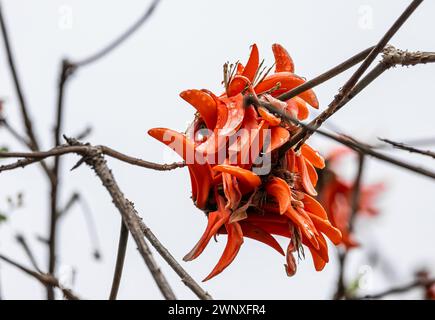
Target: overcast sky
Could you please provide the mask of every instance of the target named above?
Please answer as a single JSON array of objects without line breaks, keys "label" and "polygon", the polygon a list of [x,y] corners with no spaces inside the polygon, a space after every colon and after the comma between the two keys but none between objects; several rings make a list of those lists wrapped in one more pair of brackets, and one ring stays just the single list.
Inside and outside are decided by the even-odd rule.
[{"label": "overcast sky", "polygon": [[[367,47],[375,44],[410,2],[406,0],[302,1],[237,1],[163,0],[150,20],[121,47],[96,63],[78,70],[67,87],[64,134],[75,135],[91,124],[93,131],[88,142],[107,145],[127,154],[158,162],[179,160],[145,132],[150,128],[161,126],[183,131],[193,116],[193,109],[178,97],[179,91],[191,88],[207,88],[215,92],[221,92],[222,66],[225,61],[247,60],[250,45],[255,42],[269,65],[273,63],[271,45],[277,41],[286,47],[295,60],[297,73],[310,79]],[[62,58],[81,59],[101,48],[137,19],[151,1],[66,0],[60,1],[2,0],[21,80],[36,128],[45,148],[50,148],[54,116],[57,75]],[[352,253],[348,280],[368,271],[368,292],[410,281],[415,270],[422,266],[435,269],[435,207],[432,203],[435,187],[434,181],[371,159],[365,177],[366,183],[385,181],[388,190],[379,203],[383,215],[371,221],[359,221],[361,248]],[[435,99],[435,65],[390,70],[333,117],[330,125],[372,144],[379,136],[401,141],[408,139],[434,137]],[[92,171],[84,166],[72,172],[68,171],[79,158],[73,155],[65,157],[61,196],[63,204],[76,189],[85,197],[96,223],[103,256],[101,263],[92,259],[92,249],[82,209],[77,205],[60,224],[58,264],[60,277],[68,279],[72,269],[78,270],[72,288],[84,298],[105,299],[109,293],[117,247],[120,218],[108,195]],[[134,167],[109,159],[109,165],[126,196],[133,201],[144,220],[179,261],[192,248],[205,228],[205,216],[191,203],[189,178],[186,168],[162,173]],[[331,261],[321,273],[315,271],[310,257],[299,263],[297,274],[290,279],[285,275],[282,256],[260,243],[246,240],[237,258],[224,273],[202,285],[216,298],[317,299],[330,298],[334,289],[338,266],[331,246]],[[23,191],[25,207],[9,214],[9,223],[0,227],[0,251],[28,265],[26,257],[13,238],[18,231],[26,234],[41,265],[47,266],[46,248],[34,238],[48,233],[48,186],[38,166],[0,174],[0,209],[7,212],[6,198]],[[435,39],[431,31],[435,29],[435,1],[425,1],[390,43],[402,49],[435,51]],[[119,297],[125,299],[160,299],[160,294],[132,241],[130,241]],[[45,297],[45,290],[31,278],[2,263],[0,267],[1,289],[4,297],[10,299],[37,299]],[[6,100],[6,112],[10,122],[19,123],[18,105],[2,44],[0,50],[0,97]],[[227,241],[222,235],[218,243],[212,242],[197,260],[182,264],[198,281],[205,277],[216,263]],[[346,73],[316,88],[322,110],[327,105],[350,74]],[[179,298],[195,298],[157,254],[157,259]],[[392,267],[386,276],[379,267],[369,265],[364,254],[366,247],[381,252],[381,259]],[[391,155],[434,169],[434,160],[395,151]],[[0,144],[15,150],[23,150],[4,130],[0,130]],[[333,144],[316,136],[311,143],[325,153]],[[346,166],[344,174],[351,177],[354,168]],[[420,297],[417,291],[401,297]]]}]

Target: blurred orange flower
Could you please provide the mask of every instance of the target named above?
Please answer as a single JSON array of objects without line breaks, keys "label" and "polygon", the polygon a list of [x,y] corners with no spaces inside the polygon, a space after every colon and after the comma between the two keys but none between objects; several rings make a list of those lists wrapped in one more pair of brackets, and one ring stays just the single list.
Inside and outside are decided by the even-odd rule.
[{"label": "blurred orange flower", "polygon": [[[336,168],[339,162],[344,156],[352,154],[352,150],[345,148],[338,148],[331,152],[326,159],[327,164],[327,170],[324,170],[324,180],[321,187],[320,197],[320,201],[328,214],[328,217],[332,224],[340,230],[342,234],[342,241],[346,248],[350,248],[358,246],[358,244],[349,230],[349,225],[352,209],[352,197],[354,190],[354,185],[344,180],[337,172]],[[378,215],[379,211],[375,203],[376,199],[384,189],[384,183],[378,183],[374,184],[361,186],[357,211],[357,214],[368,215],[373,216]]]}]

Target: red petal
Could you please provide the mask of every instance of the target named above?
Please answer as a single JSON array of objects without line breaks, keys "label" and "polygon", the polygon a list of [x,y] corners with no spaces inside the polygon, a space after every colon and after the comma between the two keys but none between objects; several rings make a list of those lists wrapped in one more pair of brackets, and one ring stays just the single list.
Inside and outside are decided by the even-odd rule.
[{"label": "red petal", "polygon": [[301,148],[301,152],[304,157],[311,162],[312,165],[317,168],[322,169],[325,167],[325,162],[323,158],[318,152],[308,145],[304,144]]},{"label": "red petal", "polygon": [[215,171],[229,173],[237,178],[240,185],[241,190],[245,190],[245,192],[249,190],[251,191],[260,186],[261,180],[256,174],[249,170],[244,169],[237,166],[228,165],[222,164],[223,165],[218,165],[212,168]]},{"label": "red petal", "polygon": [[206,163],[201,165],[197,161],[199,156],[195,149],[194,143],[188,139],[182,134],[172,130],[163,128],[155,128],[148,131],[149,135],[169,146],[185,160],[196,183],[197,187],[196,194],[197,192],[196,204],[199,208],[204,209],[207,203],[208,197],[212,182],[212,174],[210,166]]},{"label": "red petal", "polygon": [[296,226],[298,226],[303,235],[307,238],[315,249],[319,248],[318,240],[317,242],[315,235],[316,230],[311,227],[310,228],[310,223],[299,214],[296,210],[291,207],[290,205],[285,213],[285,215],[291,219]]},{"label": "red petal", "polygon": [[261,242],[273,248],[279,252],[280,254],[284,255],[284,251],[283,250],[275,238],[269,233],[260,227],[245,221],[244,221],[239,222],[239,223],[242,229],[243,233],[244,236]]},{"label": "red petal", "polygon": [[302,181],[302,185],[307,193],[313,196],[317,196],[317,192],[314,187],[309,176],[304,157],[302,156],[296,156],[296,162],[298,170],[299,173]]},{"label": "red petal", "polygon": [[272,47],[273,52],[275,60],[275,72],[281,72],[283,71],[294,72],[294,65],[293,61],[291,57],[288,53],[286,49],[279,44],[273,44]]},{"label": "red petal", "polygon": [[217,199],[218,203],[218,210],[208,214],[208,221],[206,229],[198,243],[195,246],[183,259],[185,261],[190,261],[198,257],[203,251],[212,237],[217,234],[218,230],[227,222],[230,216],[230,211],[225,208],[224,199],[219,195]]},{"label": "red petal", "polygon": [[296,273],[297,267],[296,261],[293,255],[293,244],[290,242],[288,246],[286,256],[286,260],[287,264],[285,264],[285,265],[287,276],[291,277],[292,276]]},{"label": "red petal", "polygon": [[270,138],[270,142],[268,145],[266,149],[266,153],[269,153],[275,150],[280,147],[288,141],[290,137],[290,134],[288,130],[282,127],[278,126],[274,127],[272,127],[268,133],[267,138],[265,139],[269,140]]},{"label": "red petal", "polygon": [[239,206],[242,195],[238,186],[237,180],[236,179],[233,175],[223,172],[222,174],[224,193],[226,197],[227,201],[226,209],[227,208],[233,210],[235,210]]},{"label": "red petal", "polygon": [[304,208],[306,211],[316,215],[321,218],[325,220],[325,219],[329,219],[326,212],[322,205],[314,198],[309,195],[304,193],[304,197],[303,197],[302,201],[304,204]]},{"label": "red petal", "polygon": [[[306,82],[304,79],[290,72],[280,72],[268,76],[261,82],[255,86],[254,90],[258,95],[265,92],[270,90],[280,83],[279,89],[273,92],[272,95],[275,96],[279,94],[290,90]],[[314,108],[318,108],[319,104],[316,96],[313,90],[310,89],[298,95]]]},{"label": "red petal", "polygon": [[280,210],[280,214],[283,214],[287,209],[290,205],[291,201],[291,191],[289,186],[286,181],[280,178],[276,177],[273,177],[266,185],[266,192],[277,200]]},{"label": "red petal", "polygon": [[209,280],[223,271],[235,258],[240,248],[243,243],[243,233],[239,223],[235,222],[231,223],[224,224],[227,231],[228,235],[227,243],[223,253],[220,259],[217,264],[212,271],[203,281]]},{"label": "red petal", "polygon": [[[240,75],[248,79],[251,84],[254,80],[255,75],[257,71],[259,63],[259,53],[256,44],[253,44],[251,50],[250,56],[248,61],[246,65]],[[247,85],[246,81],[241,78],[234,78],[231,82],[228,87],[228,96],[230,97],[240,93]],[[239,65],[238,70],[239,72]]]},{"label": "red petal", "polygon": [[182,98],[194,107],[200,114],[206,124],[208,129],[212,130],[215,128],[217,116],[217,109],[215,100],[208,94],[204,91],[198,90],[192,89],[194,90],[187,90],[180,93],[180,97]]},{"label": "red petal", "polygon": [[323,233],[336,245],[338,245],[342,240],[342,236],[340,230],[339,230],[331,225],[331,223],[327,220],[322,219],[315,215],[308,212],[308,213],[314,224],[319,231]]},{"label": "red petal", "polygon": [[261,117],[268,122],[269,122],[270,126],[277,126],[281,123],[281,119],[278,117],[277,117],[271,113],[266,108],[262,107],[258,107],[258,111]]}]

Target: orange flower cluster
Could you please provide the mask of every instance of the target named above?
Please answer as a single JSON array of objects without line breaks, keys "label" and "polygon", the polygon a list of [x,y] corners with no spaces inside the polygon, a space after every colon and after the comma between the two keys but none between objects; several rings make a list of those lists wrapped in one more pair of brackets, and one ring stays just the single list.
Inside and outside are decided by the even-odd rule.
[{"label": "orange flower cluster", "polygon": [[[341,232],[329,222],[327,213],[315,198],[317,194],[315,188],[318,178],[316,170],[325,167],[324,159],[313,149],[305,143],[298,151],[290,150],[283,156],[279,156],[278,150],[297,131],[298,127],[263,108],[247,103],[246,95],[253,95],[258,99],[267,101],[293,117],[303,121],[309,114],[307,104],[318,109],[318,102],[313,90],[308,90],[287,101],[278,101],[277,96],[302,84],[306,80],[294,74],[294,63],[285,49],[276,43],[272,47],[275,59],[275,73],[269,74],[260,62],[258,49],[254,43],[246,66],[239,63],[224,66],[224,77],[225,93],[218,96],[207,90],[189,90],[182,92],[180,96],[197,110],[196,119],[185,134],[162,128],[155,128],[148,131],[151,136],[171,147],[185,160],[191,177],[192,197],[197,207],[207,213],[208,222],[204,234],[192,250],[184,258],[185,262],[197,258],[204,250],[211,238],[219,234],[227,234],[228,240],[220,260],[204,281],[222,272],[236,257],[245,237],[260,241],[286,256],[286,270],[289,277],[296,272],[295,254],[303,253],[303,245],[310,250],[316,270],[322,270],[329,259],[327,243],[324,234],[335,244],[341,243]],[[290,239],[285,253],[273,235],[283,236]]]}]

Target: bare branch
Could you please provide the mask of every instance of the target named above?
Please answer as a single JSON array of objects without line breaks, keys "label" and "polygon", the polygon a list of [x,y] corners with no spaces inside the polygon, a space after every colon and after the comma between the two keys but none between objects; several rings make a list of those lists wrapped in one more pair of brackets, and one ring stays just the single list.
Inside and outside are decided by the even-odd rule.
[{"label": "bare branch", "polygon": [[130,201],[125,198],[122,192],[119,188],[110,169],[108,168],[105,160],[98,150],[93,150],[86,158],[86,162],[94,170],[104,186],[110,194],[115,205],[118,209],[123,219],[123,223],[126,225],[133,237],[143,258],[163,296],[167,299],[174,300],[175,296],[169,284],[160,269],[156,264],[150,250],[143,237],[143,234],[138,223],[137,213]]},{"label": "bare branch", "polygon": [[[364,153],[358,153],[358,167],[356,176],[353,185],[353,189],[351,203],[351,212],[348,223],[349,232],[352,232],[354,226],[354,222],[358,211],[360,200],[360,195],[362,184],[362,177],[364,169],[365,157]],[[345,247],[344,249],[338,251],[339,269],[339,273],[337,283],[337,287],[336,291],[334,295],[334,299],[340,299],[346,296],[346,286],[344,278],[345,274],[348,251]]]},{"label": "bare branch", "polygon": [[49,274],[45,274],[34,271],[16,262],[1,254],[0,255],[0,259],[15,267],[34,278],[42,284],[47,287],[55,287],[60,289],[64,295],[66,299],[71,300],[79,300],[78,296],[70,289],[64,288],[60,283],[58,279],[53,276]]},{"label": "bare branch", "polygon": [[403,150],[408,151],[411,153],[415,153],[423,155],[428,156],[435,159],[435,152],[433,151],[427,150],[423,150],[416,148],[412,146],[406,145],[405,143],[397,142],[387,139],[379,138],[378,139],[386,143],[391,145],[395,148]]},{"label": "bare branch", "polygon": [[395,34],[402,26],[411,15],[416,9],[424,0],[413,0],[412,2],[384,35],[370,53],[351,77],[344,85],[334,100],[336,101],[331,104],[337,106],[342,99],[346,96],[373,62],[378,54],[380,53]]},{"label": "bare branch", "polygon": [[93,249],[92,253],[94,258],[97,260],[101,259],[101,251],[98,236],[96,225],[93,218],[92,212],[89,207],[84,197],[79,194],[78,192],[74,192],[66,203],[63,209],[60,210],[58,214],[58,218],[64,217],[72,207],[74,204],[78,203],[81,207],[83,215],[85,220],[91,243]]},{"label": "bare branch", "polygon": [[122,44],[126,40],[146,22],[151,17],[157,6],[160,1],[158,0],[154,0],[142,16],[130,27],[118,37],[109,44],[103,48],[99,51],[93,54],[86,58],[74,63],[75,67],[81,67],[92,63],[102,58]]},{"label": "bare branch", "polygon": [[145,236],[159,253],[172,268],[180,277],[184,284],[192,290],[200,299],[205,300],[211,300],[212,298],[210,294],[202,289],[196,282],[182,267],[172,255],[166,248],[158,239],[152,232],[149,227],[147,227],[143,221],[139,217],[139,224],[142,231]]},{"label": "bare branch", "polygon": [[17,234],[16,237],[17,242],[22,246],[32,265],[35,269],[37,272],[42,273],[41,269],[40,269],[33,253],[24,236],[25,235],[20,234]]},{"label": "bare branch", "polygon": [[[282,110],[280,110],[273,105],[265,101],[256,99],[251,96],[247,99],[247,103],[251,103],[255,105],[264,107],[282,118],[300,126],[307,131],[310,135],[314,132],[348,147],[356,151],[394,165],[408,170],[430,178],[435,179],[435,172],[424,168],[419,167],[401,160],[389,156],[375,150],[370,145],[357,141],[356,139],[329,133],[313,126],[309,124],[306,124],[290,116]],[[283,156],[287,150],[283,144],[280,150]]]},{"label": "bare branch", "polygon": [[18,141],[22,144],[30,148],[30,144],[24,136],[19,133],[18,132],[17,130],[10,125],[6,118],[0,118],[0,126],[2,126]]},{"label": "bare branch", "polygon": [[7,55],[9,68],[12,75],[13,80],[16,93],[18,97],[20,108],[21,114],[26,130],[27,135],[30,141],[31,150],[35,151],[39,150],[38,142],[33,129],[32,122],[25,99],[23,91],[15,65],[15,61],[10,43],[8,30],[3,16],[3,10],[0,2],[0,22],[1,30],[6,52]]},{"label": "bare branch", "polygon": [[359,153],[358,156],[358,167],[357,172],[354,183],[353,184],[353,189],[351,203],[351,213],[349,223],[349,232],[352,232],[354,227],[354,222],[359,208],[360,200],[360,196],[362,185],[362,178],[364,170],[365,159],[365,155],[363,153]]},{"label": "bare branch", "polygon": [[180,162],[169,164],[159,164],[126,155],[109,147],[103,146],[99,146],[93,147],[89,145],[72,146],[68,145],[62,145],[46,151],[34,152],[0,152],[0,158],[26,158],[11,164],[0,166],[0,172],[4,171],[11,170],[29,165],[47,158],[49,157],[62,155],[70,153],[75,153],[85,155],[93,148],[99,148],[103,154],[133,165],[145,168],[160,171],[167,171],[186,166],[184,162]]},{"label": "bare branch", "polygon": [[[382,51],[392,37],[415,10],[424,0],[414,0],[406,9],[385,34],[356,71],[344,85],[338,94],[334,97],[333,101],[329,104],[327,109],[324,111],[310,123],[313,127],[318,128],[331,116],[345,105],[353,97],[382,73],[392,65],[387,62],[383,67],[378,65],[378,74],[372,74],[371,77],[366,76],[361,82],[365,82],[365,85],[357,90],[356,86],[359,80],[375,59],[378,54]],[[299,146],[309,137],[310,133],[303,129],[286,144],[286,148],[290,148],[299,143]],[[425,61],[419,63],[425,63],[429,61]]]},{"label": "bare branch", "polygon": [[294,97],[327,81],[347,70],[355,65],[365,59],[368,55],[375,48],[373,46],[366,49],[355,55],[343,62],[329,70],[314,78],[302,84],[297,87],[286,92],[277,97],[280,100],[285,101],[290,99]]},{"label": "bare branch", "polygon": [[357,300],[368,299],[380,299],[392,294],[402,293],[407,292],[415,288],[422,287],[427,287],[435,284],[435,279],[418,279],[408,284],[401,286],[394,287],[378,293],[363,296],[363,297],[355,298],[353,298]]},{"label": "bare branch", "polygon": [[[192,277],[188,274],[144,223],[139,216],[134,206],[129,200],[125,198],[122,192],[119,188],[110,169],[108,168],[101,149],[97,147],[92,147],[88,145],[87,157],[85,157],[86,163],[91,166],[96,173],[111,196],[114,203],[121,214],[124,222],[132,235],[138,247],[141,254],[151,271],[159,287],[164,294],[168,294],[169,290],[169,286],[161,273],[160,269],[153,269],[153,267],[149,262],[150,252],[143,238],[144,235],[164,259],[180,277],[185,284],[201,299],[211,299],[211,296],[200,287]],[[81,144],[71,139],[66,140],[74,146],[82,146]]]},{"label": "bare branch", "polygon": [[391,46],[388,46],[384,52],[382,61],[375,66],[366,76],[361,79],[349,93],[337,105],[332,103],[318,116],[309,123],[309,124],[313,129],[309,130],[304,128],[291,138],[282,148],[283,150],[287,150],[297,144],[299,146],[307,140],[315,130],[314,129],[318,129],[323,123],[344,106],[384,72],[392,67],[396,66],[396,61],[401,63],[398,65],[407,66],[435,62],[435,52],[430,53],[426,52],[423,56],[421,52],[407,52],[403,56],[404,51],[395,49]]},{"label": "bare branch", "polygon": [[129,230],[121,219],[121,226],[119,240],[117,255],[116,264],[112,284],[109,300],[116,300],[119,288],[122,275],[125,258],[128,240]]}]

